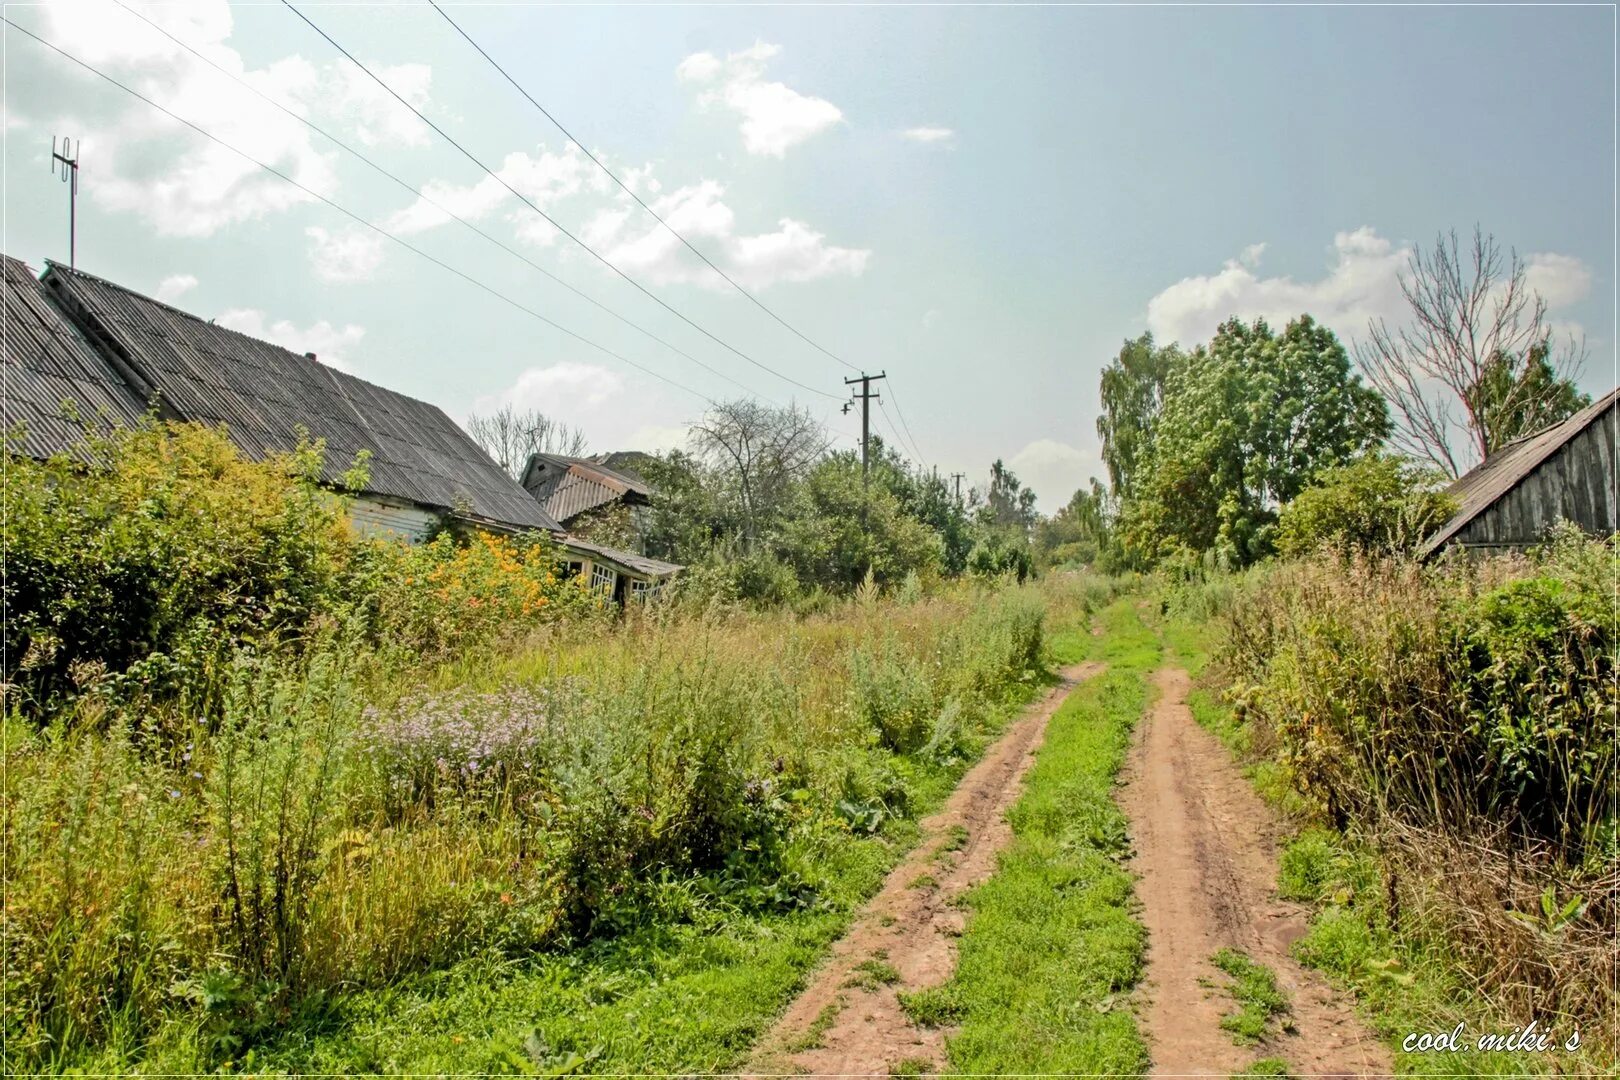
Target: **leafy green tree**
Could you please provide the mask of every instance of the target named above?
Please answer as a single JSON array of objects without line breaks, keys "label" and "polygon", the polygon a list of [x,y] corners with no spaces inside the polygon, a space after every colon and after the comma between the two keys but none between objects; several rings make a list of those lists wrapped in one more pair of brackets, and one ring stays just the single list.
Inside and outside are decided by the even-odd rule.
[{"label": "leafy green tree", "polygon": [[1389,429],[1384,401],[1352,372],[1347,354],[1331,331],[1302,315],[1277,335],[1263,320],[1248,324],[1232,319],[1221,325],[1208,347],[1199,347],[1171,370],[1141,491],[1121,513],[1126,542],[1147,562],[1180,548],[1197,553],[1211,552],[1227,564],[1244,565],[1268,553],[1277,507],[1295,497],[1320,470],[1344,462],[1379,443]]},{"label": "leafy green tree", "polygon": [[1092,564],[1106,548],[1110,539],[1114,503],[1108,492],[1098,480],[1093,477],[1088,488],[1078,489],[1067,504],[1051,517],[1037,522],[1032,542],[1037,565],[1043,567]]},{"label": "leafy green tree", "polygon": [[1037,517],[1035,493],[1021,483],[1013,472],[998,458],[992,465],[990,484],[985,497],[984,506],[980,508],[980,517],[986,524],[1014,529],[1027,538]]},{"label": "leafy green tree", "polygon": [[1097,429],[1112,488],[1117,497],[1129,497],[1134,490],[1136,478],[1151,454],[1154,426],[1162,407],[1167,379],[1174,368],[1183,358],[1177,345],[1156,347],[1151,333],[1144,333],[1141,337],[1124,343],[1117,357],[1102,373],[1100,387],[1102,411],[1097,420]]},{"label": "leafy green tree", "polygon": [[859,459],[855,454],[835,453],[820,461],[799,488],[793,508],[782,525],[775,541],[782,560],[793,566],[801,583],[844,591],[858,585],[869,572],[879,585],[896,584],[912,571],[938,571],[944,551],[939,534],[909,513],[899,497],[884,483],[863,484]]}]

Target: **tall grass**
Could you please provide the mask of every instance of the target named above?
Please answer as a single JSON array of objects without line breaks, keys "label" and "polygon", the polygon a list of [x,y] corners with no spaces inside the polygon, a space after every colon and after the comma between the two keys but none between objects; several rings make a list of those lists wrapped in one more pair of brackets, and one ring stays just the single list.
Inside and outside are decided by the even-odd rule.
[{"label": "tall grass", "polygon": [[1320,819],[1359,838],[1382,856],[1384,928],[1441,952],[1499,1006],[1531,1016],[1574,1018],[1589,1032],[1615,1007],[1616,963],[1612,942],[1620,909],[1620,853],[1616,839],[1616,648],[1620,646],[1614,546],[1565,535],[1535,555],[1428,567],[1405,560],[1319,559],[1280,564],[1227,584],[1224,642],[1218,657],[1252,753],[1275,757]]},{"label": "tall grass", "polygon": [[816,852],[906,814],[912,762],[950,756],[995,705],[1039,675],[1044,607],[1032,590],[965,587],[905,602],[865,597],[808,618],[752,612],[693,618],[656,610],[615,627],[556,625],[497,652],[463,651],[432,667],[381,666],[362,637],[335,630],[294,657],[241,656],[226,674],[221,709],[202,715],[122,707],[88,696],[43,728],[14,713],[6,719],[6,1066],[61,1069],[101,1051],[129,1061],[167,1025],[191,1029],[204,1068],[320,1012],[336,995],[479,956],[562,949],[655,919],[690,919],[694,910],[787,911],[819,903]]}]

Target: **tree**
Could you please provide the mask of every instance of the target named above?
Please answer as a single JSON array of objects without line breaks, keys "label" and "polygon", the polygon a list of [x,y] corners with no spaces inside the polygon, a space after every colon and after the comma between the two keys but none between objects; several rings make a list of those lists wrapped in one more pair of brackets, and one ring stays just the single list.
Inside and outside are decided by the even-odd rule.
[{"label": "tree", "polygon": [[1044,567],[1093,563],[1109,543],[1114,501],[1099,480],[1092,478],[1089,488],[1077,489],[1069,501],[1050,518],[1039,521],[1035,526],[1033,544],[1038,564]]},{"label": "tree", "polygon": [[907,512],[900,498],[884,483],[863,484],[859,456],[853,453],[835,453],[818,462],[798,489],[792,510],[780,528],[780,556],[794,567],[801,583],[835,589],[853,589],[869,572],[879,585],[896,584],[910,572],[939,567],[943,556],[941,535]]},{"label": "tree", "polygon": [[470,414],[466,426],[467,433],[488,452],[502,468],[516,479],[521,478],[533,453],[549,453],[567,456],[580,456],[585,452],[586,442],[583,430],[569,427],[535,410],[519,411],[509,404],[488,415]]},{"label": "tree", "polygon": [[823,429],[808,410],[797,406],[777,407],[749,399],[739,399],[714,406],[692,430],[693,447],[721,484],[720,499],[735,506],[744,548],[752,550],[767,527],[783,512],[795,486],[825,452],[829,443]]},{"label": "tree", "polygon": [[1166,382],[1171,371],[1183,358],[1178,346],[1155,347],[1151,333],[1145,333],[1137,339],[1125,341],[1116,360],[1103,370],[1100,386],[1102,411],[1097,420],[1097,429],[1112,488],[1117,497],[1128,497],[1133,491],[1136,477],[1151,453],[1154,425],[1162,405]]},{"label": "tree", "polygon": [[1122,509],[1121,527],[1128,547],[1148,563],[1178,547],[1197,553],[1213,551],[1228,564],[1244,565],[1268,553],[1277,507],[1293,498],[1323,469],[1340,464],[1382,442],[1390,425],[1384,402],[1353,373],[1346,352],[1331,331],[1302,315],[1277,336],[1263,320],[1247,325],[1233,318],[1222,324],[1208,347],[1198,347],[1170,372],[1151,455],[1136,494]]},{"label": "tree", "polygon": [[1449,477],[1456,477],[1493,450],[1572,414],[1587,402],[1573,384],[1585,359],[1585,350],[1572,339],[1555,347],[1546,317],[1546,303],[1526,282],[1526,265],[1512,249],[1505,262],[1496,240],[1476,227],[1470,252],[1462,253],[1455,231],[1439,236],[1430,251],[1415,251],[1400,282],[1411,322],[1392,332],[1381,319],[1369,322],[1369,339],[1357,346],[1357,358],[1371,385],[1383,394],[1394,413],[1393,445],[1404,452],[1432,463]]},{"label": "tree", "polygon": [[1014,528],[1026,538],[1037,517],[1035,492],[1021,484],[1015,474],[999,458],[992,464],[990,485],[985,498],[985,504],[980,512],[987,524]]}]

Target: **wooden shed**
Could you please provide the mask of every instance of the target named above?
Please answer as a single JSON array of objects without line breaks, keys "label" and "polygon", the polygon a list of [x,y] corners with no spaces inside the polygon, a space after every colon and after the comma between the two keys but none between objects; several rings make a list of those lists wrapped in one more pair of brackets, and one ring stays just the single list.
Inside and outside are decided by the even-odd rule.
[{"label": "wooden shed", "polygon": [[1446,490],[1458,502],[1458,510],[1425,544],[1419,553],[1425,560],[1449,549],[1465,549],[1482,553],[1521,549],[1540,543],[1555,524],[1566,519],[1593,536],[1609,536],[1620,530],[1620,496],[1617,492],[1617,388],[1566,420],[1500,448]]}]

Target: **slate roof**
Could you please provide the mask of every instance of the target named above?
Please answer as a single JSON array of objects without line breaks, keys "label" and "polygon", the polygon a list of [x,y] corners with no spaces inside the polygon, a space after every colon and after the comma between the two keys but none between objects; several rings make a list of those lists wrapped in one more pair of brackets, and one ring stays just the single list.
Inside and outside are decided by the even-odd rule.
[{"label": "slate roof", "polygon": [[295,448],[300,427],[327,444],[324,480],[335,483],[361,449],[372,451],[367,494],[394,498],[504,528],[560,530],[560,525],[439,408],[336,370],[309,357],[217,325],[87,273],[50,263],[42,283],[104,349],[116,355],[151,386],[164,406],[186,421],[225,425],[233,442],[253,460]]},{"label": "slate roof", "polygon": [[[620,460],[636,458],[635,452],[618,452],[590,457],[576,457],[539,453],[532,455],[525,471],[524,486],[546,509],[549,515],[560,522],[566,522],[590,510],[617,501],[644,502],[650,497],[651,489],[636,473],[610,463]],[[537,478],[533,475],[541,463],[550,466],[545,476]]]},{"label": "slate roof", "polygon": [[1604,415],[1620,397],[1620,387],[1604,395],[1568,419],[1503,446],[1450,485],[1445,492],[1458,502],[1458,511],[1419,549],[1419,557],[1426,558],[1441,548],[1480,514],[1503,497],[1573,438]]},{"label": "slate roof", "polygon": [[30,457],[45,459],[60,453],[72,453],[84,460],[85,427],[104,433],[115,425],[134,426],[148,410],[145,399],[89,344],[23,262],[0,253],[0,385],[0,429],[9,432],[21,424],[24,437],[11,448]]}]

